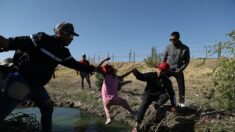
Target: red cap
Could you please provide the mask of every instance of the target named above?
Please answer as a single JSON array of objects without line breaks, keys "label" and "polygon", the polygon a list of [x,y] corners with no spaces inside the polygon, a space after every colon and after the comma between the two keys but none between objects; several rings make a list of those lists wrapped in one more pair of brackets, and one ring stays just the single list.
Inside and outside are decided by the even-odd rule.
[{"label": "red cap", "polygon": [[102,72],[106,74],[108,74],[113,73],[114,69],[113,66],[112,66],[108,64],[106,64],[106,65],[102,67]]},{"label": "red cap", "polygon": [[159,69],[168,71],[169,69],[170,68],[168,63],[164,62],[163,62],[158,66],[156,67],[159,68]]}]

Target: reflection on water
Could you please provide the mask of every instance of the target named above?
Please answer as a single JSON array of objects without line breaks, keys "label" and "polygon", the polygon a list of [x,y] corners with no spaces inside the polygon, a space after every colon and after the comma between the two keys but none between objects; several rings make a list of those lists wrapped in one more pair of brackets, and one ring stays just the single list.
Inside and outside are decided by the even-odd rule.
[{"label": "reflection on water", "polygon": [[[57,107],[54,109],[53,116],[53,131],[56,132],[125,132],[130,131],[130,127],[129,127],[118,122],[113,122],[110,124],[105,126],[104,121],[106,121],[102,118],[97,117],[93,115],[90,115],[77,109],[69,108],[63,108]],[[26,108],[22,109],[17,109],[13,111],[15,112],[21,112],[29,114],[34,114],[36,115],[38,120],[40,120],[40,112],[38,108]]]},{"label": "reflection on water", "polygon": [[89,132],[125,132],[130,131],[130,127],[126,125],[121,124],[121,123],[113,121],[111,124],[107,125],[104,124],[104,121],[106,121],[102,118],[98,118],[91,115],[83,114],[83,112],[80,116],[80,118],[76,123],[75,128],[76,132],[84,132],[82,131]]}]

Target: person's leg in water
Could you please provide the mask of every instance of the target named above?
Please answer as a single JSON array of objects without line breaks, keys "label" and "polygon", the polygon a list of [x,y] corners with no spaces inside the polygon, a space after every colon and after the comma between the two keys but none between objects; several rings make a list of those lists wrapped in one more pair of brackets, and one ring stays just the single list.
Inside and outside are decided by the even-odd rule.
[{"label": "person's leg in water", "polygon": [[29,92],[29,86],[28,86],[26,81],[22,79],[20,75],[17,73],[10,73],[6,79],[0,81],[1,85],[0,105],[0,122],[2,122],[14,109],[19,103],[23,101],[23,100],[27,95]]},{"label": "person's leg in water", "polygon": [[88,73],[86,76],[86,80],[89,86],[90,91],[91,89],[90,75]]},{"label": "person's leg in water", "polygon": [[111,100],[106,99],[102,99],[105,113],[106,117],[106,120],[105,124],[107,124],[111,123],[111,116],[110,111],[110,107],[112,104]]},{"label": "person's leg in water", "polygon": [[44,87],[37,87],[39,88],[34,88],[31,93],[30,92],[29,99],[30,99],[35,102],[38,107],[39,107],[41,114],[41,119],[42,131],[45,132],[51,132],[52,130],[52,116],[54,105],[53,101],[51,100],[49,95],[48,94],[48,93]]},{"label": "person's leg in water", "polygon": [[129,113],[130,114],[134,116],[135,116],[136,113],[133,111],[127,102],[127,101],[117,96],[118,97],[115,97],[112,99],[113,103],[113,105],[117,105],[121,106],[126,109]]}]

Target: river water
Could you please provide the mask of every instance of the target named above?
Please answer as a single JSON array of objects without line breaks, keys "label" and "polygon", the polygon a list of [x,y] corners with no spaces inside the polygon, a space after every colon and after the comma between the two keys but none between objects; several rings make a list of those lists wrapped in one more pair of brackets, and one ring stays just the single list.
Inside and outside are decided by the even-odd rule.
[{"label": "river water", "polygon": [[[104,124],[105,120],[104,118],[99,117],[92,115],[90,115],[87,113],[78,109],[70,108],[66,108],[56,107],[54,108],[53,117],[53,132],[126,132],[130,131],[130,126],[125,125],[115,121],[114,120],[111,124],[107,125]],[[13,111],[13,113],[20,112],[22,112],[28,114],[35,114],[38,120],[40,120],[40,112],[38,108],[24,108],[20,109],[17,109]]]}]

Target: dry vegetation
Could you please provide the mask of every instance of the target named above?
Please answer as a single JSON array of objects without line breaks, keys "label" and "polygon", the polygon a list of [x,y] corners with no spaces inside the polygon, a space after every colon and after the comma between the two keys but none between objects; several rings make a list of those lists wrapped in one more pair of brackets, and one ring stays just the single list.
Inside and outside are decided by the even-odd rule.
[{"label": "dry vegetation", "polygon": [[[56,72],[56,79],[52,79],[46,87],[54,100],[59,107],[61,102],[67,103],[69,107],[70,106],[78,107],[101,116],[104,116],[103,108],[101,100],[98,96],[99,96],[99,92],[94,84],[96,79],[94,75],[91,77],[92,83],[92,91],[89,91],[85,81],[85,90],[81,90],[80,78],[75,71],[61,66]],[[185,71],[186,89],[186,104],[191,111],[191,107],[196,107],[195,111],[200,110],[213,109],[213,100],[209,102],[210,97],[211,89],[213,89],[213,83],[211,77],[213,70],[217,64],[217,60],[203,60],[199,59],[191,61],[191,62]],[[131,80],[132,83],[125,85],[120,92],[119,95],[127,100],[133,109],[137,110],[140,104],[143,91],[145,87],[145,83],[137,80],[131,73],[125,80]],[[113,63],[114,67],[118,69],[118,74],[122,74],[127,71],[133,68],[136,68],[143,72],[153,71],[156,69],[152,69],[146,66],[144,62],[138,62],[136,63]],[[126,111],[119,107],[112,107],[112,115],[115,115],[115,119],[127,124],[134,125],[133,117],[129,116]],[[178,96],[178,89],[174,78],[172,79],[177,98]],[[204,128],[201,126],[206,123],[196,123],[195,127],[196,126],[200,126],[200,128]],[[231,117],[232,122],[232,125],[234,122],[234,117]],[[199,113],[191,113],[194,115]],[[146,111],[149,113],[150,111]]]},{"label": "dry vegetation", "polygon": [[[216,60],[206,60],[208,61],[200,60],[193,60],[189,65],[185,71],[186,89],[186,103],[190,104],[199,102],[198,101],[198,99],[203,100],[207,95],[208,90],[213,86],[212,82],[211,77],[212,72],[217,63]],[[85,92],[81,90],[80,85],[80,79],[79,75],[77,75],[76,71],[63,67],[59,67],[55,74],[56,74],[56,79],[52,79],[48,85],[46,86],[48,90],[51,94],[61,94],[69,97],[72,96],[76,96],[74,95],[80,96],[79,94],[80,92],[84,92],[84,93],[88,91],[88,88],[85,81],[85,88],[87,88]],[[124,96],[128,96],[128,94],[138,95],[142,93],[143,93],[144,88],[146,83],[136,80],[134,76],[132,74],[128,76],[125,80],[130,80],[133,82],[123,87],[120,93],[120,94]],[[154,71],[155,69],[147,67],[144,62],[138,62],[136,63],[113,63],[114,67],[118,69],[118,74],[120,75],[133,68],[137,68],[138,69],[142,72],[147,72]],[[92,89],[95,90],[97,89],[94,83],[96,79],[94,75],[91,78],[92,85]],[[178,94],[178,89],[174,78],[172,78],[172,79],[177,96]],[[197,100],[196,102],[194,101]]]}]

